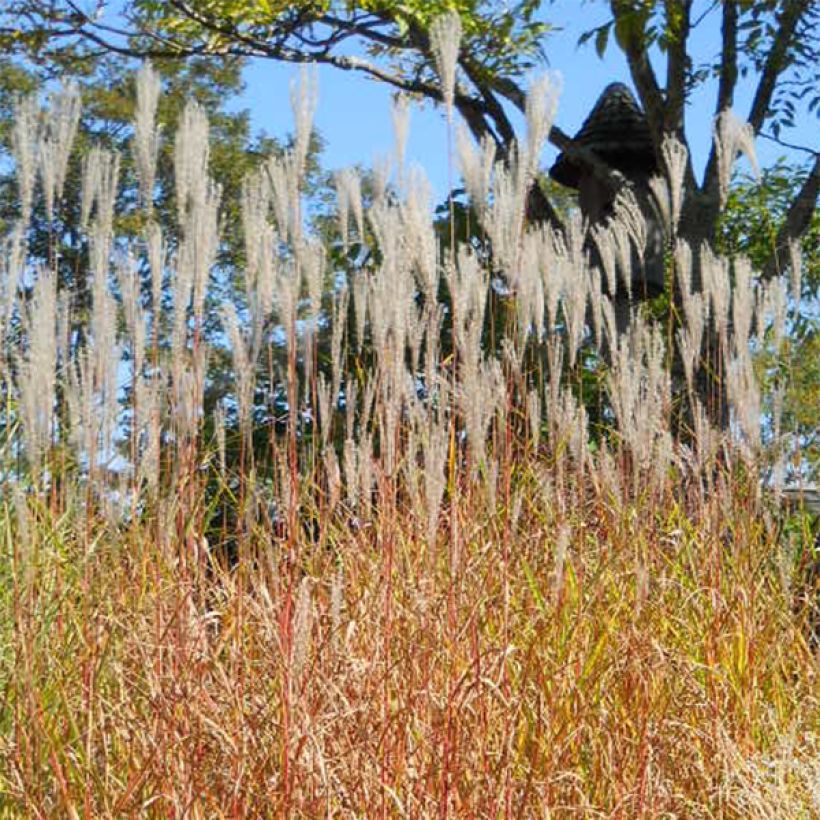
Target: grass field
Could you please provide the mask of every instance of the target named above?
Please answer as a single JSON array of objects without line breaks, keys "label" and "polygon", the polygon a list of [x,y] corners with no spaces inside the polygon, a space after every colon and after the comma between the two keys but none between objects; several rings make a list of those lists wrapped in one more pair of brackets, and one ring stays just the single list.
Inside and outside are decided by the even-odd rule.
[{"label": "grass field", "polygon": [[[175,178],[179,233],[163,233],[143,200],[144,232],[128,242],[117,237],[113,205],[119,159],[100,151],[86,163],[87,312],[47,263],[23,271],[25,224],[6,240],[0,379],[0,817],[561,817],[812,818],[820,813],[820,734],[812,619],[816,617],[816,537],[806,514],[786,514],[760,476],[776,457],[761,442],[762,394],[751,349],[778,343],[784,331],[785,284],[753,285],[747,265],[718,258],[703,258],[704,293],[690,293],[690,258],[668,213],[669,270],[684,284],[677,326],[637,311],[622,334],[600,271],[591,271],[578,244],[525,224],[523,204],[537,146],[504,169],[461,144],[461,165],[494,260],[461,246],[439,253],[423,181],[411,172],[396,189],[375,183],[364,199],[356,174],[339,176],[340,247],[379,249],[364,262],[338,262],[304,226],[300,191],[310,120],[298,111],[295,147],[249,180],[243,198],[247,259],[236,300],[222,305],[215,294],[219,191],[208,179],[207,121],[193,105],[180,124]],[[134,156],[140,180],[152,180],[154,75],[143,69]],[[75,101],[69,92],[51,116],[57,173],[39,174],[46,194],[68,153]],[[289,410],[279,426],[258,414],[268,390]],[[617,220],[605,241],[624,266],[618,238],[641,231]],[[712,364],[720,370],[719,389],[703,393],[697,373]],[[20,131],[16,151],[22,179],[35,151]]]}]

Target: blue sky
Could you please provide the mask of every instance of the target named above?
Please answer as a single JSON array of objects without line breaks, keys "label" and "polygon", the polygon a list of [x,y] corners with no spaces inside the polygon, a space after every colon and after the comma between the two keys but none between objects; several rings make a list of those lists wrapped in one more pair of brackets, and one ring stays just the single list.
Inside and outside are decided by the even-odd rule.
[{"label": "blue sky", "polygon": [[[371,167],[375,157],[393,153],[393,134],[391,118],[391,89],[360,74],[321,66],[318,70],[319,100],[315,124],[327,142],[322,165],[331,170],[355,164]],[[563,87],[555,123],[572,135],[577,130],[606,84],[615,81],[631,83],[626,62],[614,42],[601,61],[591,44],[576,47],[580,34],[608,20],[607,4],[560,0],[545,5],[545,18],[561,29],[548,36],[544,44],[550,64],[544,69],[558,73]],[[247,92],[235,102],[236,108],[249,108],[254,127],[280,137],[292,130],[289,85],[298,74],[297,67],[255,59],[246,70]],[[443,109],[427,103],[412,106],[407,161],[423,165],[439,198],[445,194],[447,185],[446,127]],[[697,168],[702,168],[710,146],[715,87],[711,82],[693,100],[687,111],[687,129]],[[692,35],[692,52],[696,61],[704,61],[719,50],[720,12],[717,8],[701,24]],[[772,164],[780,155],[802,162],[808,155],[791,152],[762,138],[756,143],[761,166]],[[816,147],[816,119],[789,133],[787,139]],[[735,111],[742,119],[748,114],[753,85],[741,82],[736,93]],[[550,145],[544,152],[542,165],[549,166],[557,154]],[[663,61],[656,61],[656,70],[662,71]]]}]

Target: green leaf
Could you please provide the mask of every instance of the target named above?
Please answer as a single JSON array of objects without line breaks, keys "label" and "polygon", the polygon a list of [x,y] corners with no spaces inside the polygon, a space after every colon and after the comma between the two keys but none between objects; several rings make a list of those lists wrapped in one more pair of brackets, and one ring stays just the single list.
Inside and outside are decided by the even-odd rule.
[{"label": "green leaf", "polygon": [[610,32],[611,24],[607,24],[599,28],[595,39],[595,44],[596,52],[599,58],[603,58],[607,48]]}]

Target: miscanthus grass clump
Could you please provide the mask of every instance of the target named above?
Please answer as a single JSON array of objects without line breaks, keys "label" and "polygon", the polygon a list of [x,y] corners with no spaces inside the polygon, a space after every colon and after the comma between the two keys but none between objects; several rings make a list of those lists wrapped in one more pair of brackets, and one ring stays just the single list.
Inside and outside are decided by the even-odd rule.
[{"label": "miscanthus grass clump", "polygon": [[[407,104],[396,108],[399,161],[364,180],[352,169],[337,173],[337,254],[306,226],[303,191],[315,90],[307,78],[293,93],[296,133],[290,150],[267,161],[247,179],[240,199],[245,248],[241,279],[227,301],[219,264],[222,190],[209,175],[208,120],[191,102],[175,136],[176,225],[161,224],[156,209],[159,80],[147,66],[139,74],[133,147],[142,229],[135,239],[115,235],[121,156],[95,149],[84,159],[81,212],[88,250],[81,287],[61,281],[56,258],[35,258],[27,246],[33,203],[41,196],[47,221],[59,214],[79,109],[78,91],[69,87],[42,112],[34,99],[19,101],[13,144],[22,207],[2,246],[0,321],[0,812],[5,816],[556,816],[806,818],[817,814],[820,767],[811,568],[816,556],[806,518],[785,528],[759,477],[774,457],[764,445],[781,420],[764,417],[752,351],[779,343],[787,323],[786,283],[757,284],[748,263],[688,247],[676,234],[685,158],[676,142],[663,147],[667,174],[653,183],[668,258],[682,295],[678,323],[655,322],[645,310],[617,313],[612,296],[629,282],[633,245],[646,241],[644,214],[627,196],[608,227],[595,230],[602,268],[590,266],[585,225],[571,220],[565,233],[527,224],[525,201],[555,106],[555,89],[541,80],[533,86],[527,137],[505,164],[460,133],[454,143],[481,243],[440,242],[431,219],[430,188],[420,171],[402,166]],[[458,35],[444,23],[435,40],[447,102]],[[715,131],[730,166],[744,131],[726,118]]]}]

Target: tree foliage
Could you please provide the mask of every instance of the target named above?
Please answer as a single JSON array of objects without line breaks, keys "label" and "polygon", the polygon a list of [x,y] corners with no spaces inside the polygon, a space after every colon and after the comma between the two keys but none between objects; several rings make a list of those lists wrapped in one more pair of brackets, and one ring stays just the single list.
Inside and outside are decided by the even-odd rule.
[{"label": "tree foliage", "polygon": [[[516,138],[510,109],[525,110],[524,73],[544,59],[544,38],[550,31],[547,0],[521,0],[511,3],[483,0],[428,0],[345,2],[322,0],[292,4],[271,0],[126,0],[115,16],[104,3],[76,0],[12,0],[0,15],[0,44],[58,68],[108,52],[153,57],[254,56],[295,63],[317,62],[365,74],[405,92],[435,100],[442,100],[428,33],[432,20],[446,10],[458,12],[464,34],[458,58],[459,80],[454,104],[476,138],[491,137],[504,157]],[[740,77],[756,83],[750,111],[742,113],[754,133],[780,138],[798,118],[818,111],[820,49],[815,31],[820,25],[820,7],[811,0],[730,0],[720,3],[685,0],[606,0],[612,18],[581,39],[593,39],[600,54],[614,42],[628,61],[631,78],[647,116],[656,150],[671,135],[687,144],[684,113],[692,89],[714,80],[714,115],[733,106]],[[703,179],[697,180],[690,160],[686,178],[686,200],[681,234],[695,245],[715,239],[720,213],[718,159],[713,149]],[[813,153],[813,164],[802,188],[796,193],[764,271],[770,275],[783,264],[788,241],[807,231],[820,187],[820,155]],[[720,17],[720,50],[698,65],[691,51],[691,37],[699,26],[716,26]],[[554,125],[549,139],[564,151],[579,151],[563,130]],[[534,216],[560,221],[544,197],[534,190],[539,200]],[[608,169],[593,156],[579,156],[605,177]]]}]

